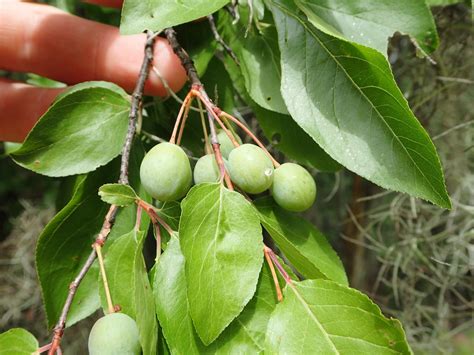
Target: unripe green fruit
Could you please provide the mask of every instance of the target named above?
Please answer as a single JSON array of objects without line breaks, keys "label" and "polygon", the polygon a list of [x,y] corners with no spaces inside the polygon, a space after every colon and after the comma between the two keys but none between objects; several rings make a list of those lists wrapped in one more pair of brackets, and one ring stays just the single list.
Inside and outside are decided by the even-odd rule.
[{"label": "unripe green fruit", "polygon": [[[226,159],[228,159],[231,151],[236,148],[235,147],[235,146],[227,135],[225,131],[221,130],[220,130],[217,135],[217,139],[218,139],[220,145],[220,149],[222,156]],[[242,145],[242,139],[238,136],[234,137],[238,143]]]},{"label": "unripe green fruit", "polygon": [[195,184],[198,184],[208,182],[210,183],[219,181],[220,176],[220,172],[214,154],[209,154],[200,158],[197,162],[194,168],[194,180]]},{"label": "unripe green fruit", "polygon": [[126,314],[120,313],[111,313],[99,319],[92,328],[89,337],[88,343],[89,355],[114,355],[118,354],[129,355],[136,355],[141,354],[141,346],[139,340],[139,333],[138,328],[134,320]]},{"label": "unripe green fruit", "polygon": [[182,148],[174,144],[165,142],[167,143],[161,143],[152,148],[145,156],[141,164],[140,171],[141,182],[148,193],[154,198],[160,201],[170,201],[179,199],[185,195],[189,189],[192,183],[192,172],[189,160]]},{"label": "unripe green fruit", "polygon": [[312,206],[315,200],[316,194],[316,185],[314,179],[307,170],[298,164],[290,163],[283,164],[275,170],[273,184],[271,189],[274,198],[278,205],[289,211],[300,212],[306,210]]},{"label": "unripe green fruit", "polygon": [[272,185],[274,168],[272,162],[265,152],[262,149],[255,145],[249,144],[245,144],[232,150],[229,156],[229,171],[231,179],[244,191],[251,194],[257,194],[266,190]]}]

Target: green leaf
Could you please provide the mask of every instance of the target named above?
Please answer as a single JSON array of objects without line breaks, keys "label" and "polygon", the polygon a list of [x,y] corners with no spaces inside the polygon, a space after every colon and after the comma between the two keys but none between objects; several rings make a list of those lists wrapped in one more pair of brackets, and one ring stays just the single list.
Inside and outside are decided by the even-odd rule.
[{"label": "green leaf", "polygon": [[145,1],[139,0],[125,0],[122,10],[122,15],[120,28],[121,34],[134,34],[141,33],[146,30],[150,30],[155,32],[159,32],[167,28],[195,20],[208,15],[218,10],[227,4],[230,0],[176,0],[172,1],[152,0]]},{"label": "green leaf", "polygon": [[[100,186],[118,178],[119,163],[118,159],[112,163],[89,174],[78,177],[72,198],[64,208],[50,221],[41,234],[37,243],[36,258],[36,264],[49,328],[57,322],[68,293],[68,286],[77,275],[92,250],[91,246],[102,226],[104,218],[109,206],[101,201],[97,193]],[[97,280],[98,276],[98,266],[95,262],[80,285],[78,289],[67,318],[67,326],[70,326],[93,313],[100,305]],[[106,251],[109,243],[119,236],[131,230],[135,224],[136,214],[136,205],[121,208],[116,217],[114,225],[103,250]],[[131,184],[143,199],[150,201],[150,197],[144,192],[139,182],[139,166],[144,153],[143,148],[136,144],[132,150],[129,168],[129,175]],[[142,228],[147,228],[148,218],[142,218]]]},{"label": "green leaf", "polygon": [[[178,231],[179,227],[179,223],[181,212],[181,206],[179,202],[175,201],[169,201],[164,203],[159,209],[157,213],[172,229],[174,231]],[[168,242],[170,240],[170,236],[166,229],[160,226],[161,235],[162,239],[162,247],[165,249]]]},{"label": "green leaf", "polygon": [[282,91],[288,108],[293,118],[330,156],[352,171],[383,187],[407,193],[430,201],[446,208],[450,205],[439,160],[434,146],[426,132],[414,116],[394,80],[388,63],[383,55],[372,49],[332,37],[318,30],[304,20],[292,3],[285,0],[272,1],[272,9],[278,31],[282,60]]},{"label": "green leaf", "polygon": [[265,338],[267,326],[271,315],[278,303],[274,284],[268,264],[265,263],[262,268],[256,291],[254,296],[241,313],[225,330],[210,347],[215,354],[252,354],[263,353],[265,345]]},{"label": "green leaf", "polygon": [[224,39],[235,53],[239,60],[241,73],[244,79],[245,86],[252,100],[265,109],[274,111],[285,114],[288,113],[284,101],[280,92],[280,82],[281,76],[280,59],[277,34],[274,27],[268,27],[257,32],[253,29],[245,36],[248,17],[245,12],[241,13],[242,21],[234,25],[229,14],[221,11],[219,18],[219,29]]},{"label": "green leaf", "polygon": [[[134,229],[128,233],[123,235],[115,240],[105,255],[105,267],[112,299],[114,303],[120,305],[122,312],[135,319],[140,333],[140,341],[144,355],[151,354],[156,354],[156,349],[158,338],[158,326],[156,321],[154,300],[147,272],[144,258],[142,253],[143,243],[145,239],[145,232],[141,231],[135,231]],[[103,307],[107,307],[103,288],[103,284],[99,281],[101,298]]]},{"label": "green leaf", "polygon": [[13,152],[11,156],[21,166],[41,174],[55,177],[86,173],[94,170],[98,167],[106,164],[120,153],[127,132],[129,103],[123,95],[118,93],[119,88],[112,90],[100,85],[78,89],[74,89],[60,96],[40,119],[29,133],[20,149]]},{"label": "green leaf", "polygon": [[173,236],[167,249],[160,258],[157,264],[154,282],[154,289],[156,312],[168,344],[172,353],[179,354],[220,353],[224,354],[235,353],[257,353],[263,350],[266,329],[269,318],[276,305],[277,300],[273,282],[267,264],[262,269],[255,295],[242,312],[224,331],[212,344],[207,347],[203,344],[197,335],[190,317],[185,276],[185,261],[180,249],[178,239]]},{"label": "green leaf", "polygon": [[303,275],[308,278],[325,278],[345,285],[349,284],[341,261],[336,253],[321,232],[310,223],[304,219],[295,214],[285,210],[276,205],[272,198],[267,197],[255,201],[254,204],[259,213],[261,222],[272,238],[294,267]]},{"label": "green leaf", "polygon": [[138,198],[138,197],[133,188],[128,185],[120,184],[106,184],[101,186],[99,190],[99,195],[104,202],[111,204],[122,206],[127,206],[134,203]]},{"label": "green leaf", "polygon": [[186,260],[186,279],[190,313],[199,336],[206,345],[210,344],[242,310],[254,294],[263,258],[263,250],[262,233],[258,217],[252,206],[241,194],[227,190],[220,184],[199,184],[192,188],[182,203],[182,212],[179,231],[181,248]]},{"label": "green leaf", "polygon": [[[255,103],[249,96],[244,86],[242,77],[239,69],[233,61],[229,58],[225,58],[224,64],[227,71],[228,75],[222,75],[220,80],[230,80],[239,94],[252,109],[265,135],[272,143],[276,148],[292,159],[302,164],[314,167],[322,171],[336,171],[341,168],[340,164],[331,158],[289,115],[285,115],[265,109]],[[226,78],[229,75],[231,79]],[[217,67],[216,63],[213,67]]]},{"label": "green leaf", "polygon": [[275,148],[284,153],[287,157],[296,161],[301,164],[315,168],[321,171],[334,172],[341,169],[341,165],[334,160],[289,116],[266,110],[256,105],[252,105],[253,110],[265,136],[270,140]]},{"label": "green leaf", "polygon": [[0,355],[30,355],[37,352],[39,347],[38,342],[34,336],[26,330],[21,328],[14,328],[0,334]]},{"label": "green leaf", "polygon": [[286,286],[284,301],[278,305],[272,315],[268,326],[266,340],[266,352],[271,353],[298,354],[412,354],[399,321],[385,318],[378,307],[366,296],[358,291],[327,280],[307,280],[302,282],[294,282],[292,287]]},{"label": "green leaf", "polygon": [[295,0],[296,4],[307,16],[310,22],[320,30],[330,35],[354,42],[373,48],[387,56],[388,40],[395,32],[410,35],[425,55],[434,51],[437,47],[439,42],[436,29],[432,15],[424,0],[367,0],[362,2],[354,0]]},{"label": "green leaf", "polygon": [[120,87],[114,83],[102,81],[89,81],[83,82],[69,87],[64,91],[56,97],[55,101],[58,101],[63,98],[78,91],[86,89],[101,88],[107,89],[113,91],[121,96],[128,101],[130,100],[130,96]]}]

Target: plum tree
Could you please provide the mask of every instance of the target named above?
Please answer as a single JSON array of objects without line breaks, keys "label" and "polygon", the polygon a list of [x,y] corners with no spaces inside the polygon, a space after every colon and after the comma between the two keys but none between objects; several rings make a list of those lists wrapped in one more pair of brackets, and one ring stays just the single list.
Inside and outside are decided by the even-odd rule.
[{"label": "plum tree", "polygon": [[139,340],[139,331],[135,321],[130,317],[123,313],[111,313],[99,319],[92,328],[89,337],[88,343],[89,355],[113,355],[118,354],[137,355],[141,353],[141,346]]},{"label": "plum tree", "polygon": [[[365,0],[328,2],[326,15],[343,9],[348,21],[335,21],[332,15],[314,22],[321,13],[313,1],[266,0],[253,9],[250,1],[195,1],[194,7],[184,6],[185,1],[164,1],[145,7],[140,0],[127,0],[122,12],[121,34],[148,33],[134,91],[106,82],[83,82],[60,94],[11,156],[22,167],[52,177],[78,176],[69,200],[39,235],[36,262],[49,327],[54,329],[51,343],[39,347],[35,339],[23,353],[58,353],[65,327],[89,315],[106,302],[110,313],[95,324],[89,338],[90,354],[156,354],[158,348],[179,354],[216,352],[277,353],[345,353],[412,353],[398,321],[385,318],[375,304],[359,292],[351,289],[342,262],[316,227],[290,211],[304,211],[314,203],[317,187],[309,172],[295,163],[278,164],[285,157],[330,173],[345,167],[379,185],[422,198],[446,208],[451,207],[435,147],[412,112],[392,76],[386,56],[388,28],[407,33],[417,28],[416,42],[427,54],[436,47],[437,38],[430,11],[422,1],[399,0],[408,6]],[[144,98],[143,93],[160,94],[155,82],[167,89],[178,90],[180,80],[164,70],[177,60],[181,63],[191,84],[168,100]],[[384,31],[359,31],[360,19],[353,3],[359,4],[369,21],[377,23],[380,13],[396,20]],[[211,131],[214,155],[203,156],[196,164],[192,190],[193,170],[183,148],[198,155],[205,137],[207,153],[211,153],[207,136]],[[240,144],[242,140],[216,128],[234,124],[251,144]],[[11,342],[12,334],[0,335],[0,352]],[[97,282],[80,283],[82,279],[96,280],[99,272],[104,286],[97,290]],[[252,198],[270,188],[273,197]],[[147,80],[150,73],[159,77],[158,66],[164,80]],[[259,137],[263,134],[271,146],[268,152]],[[238,336],[250,327],[257,336]],[[326,29],[335,26],[342,31],[336,36]],[[281,264],[287,261],[294,267],[295,274]],[[277,271],[287,287],[282,293]],[[135,318],[113,312],[118,307]],[[142,144],[150,150],[142,160]],[[151,197],[169,204],[155,204]],[[172,131],[170,120],[177,113]],[[201,117],[202,135],[196,117]],[[169,137],[169,142],[151,147]],[[118,183],[111,183],[120,172]]]},{"label": "plum tree", "polygon": [[[217,135],[217,138],[219,142],[221,151],[223,158],[228,159],[231,151],[236,148],[224,130],[220,130]],[[242,141],[241,138],[237,135],[235,137],[237,142],[242,145]]]},{"label": "plum tree", "polygon": [[154,198],[160,201],[170,201],[179,199],[185,195],[191,186],[192,180],[192,172],[188,157],[182,148],[174,144],[165,142],[157,145],[150,150],[145,156],[141,164],[140,171],[141,182],[148,193]]},{"label": "plum tree", "polygon": [[300,165],[292,163],[286,163],[275,169],[273,183],[271,189],[273,197],[278,204],[279,205],[289,211],[300,212],[306,210],[311,207],[314,202],[316,195],[316,185],[314,180],[308,171]]},{"label": "plum tree", "polygon": [[220,176],[220,172],[214,154],[209,154],[200,158],[197,162],[194,168],[194,180],[195,184],[198,184],[208,182],[217,182]]},{"label": "plum tree", "polygon": [[229,158],[229,171],[231,179],[244,191],[251,194],[257,194],[266,190],[271,186],[273,179],[273,174],[274,170],[272,161],[260,147],[250,144],[244,144],[231,151]]}]

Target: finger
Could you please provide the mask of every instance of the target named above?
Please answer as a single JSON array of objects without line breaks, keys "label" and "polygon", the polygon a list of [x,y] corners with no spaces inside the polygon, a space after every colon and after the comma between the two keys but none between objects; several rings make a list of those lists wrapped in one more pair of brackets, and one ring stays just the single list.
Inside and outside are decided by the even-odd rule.
[{"label": "finger", "polygon": [[[129,92],[133,90],[143,58],[143,47],[146,39],[145,35],[120,36],[117,28],[87,20],[65,13],[51,6],[26,3],[7,2],[0,4],[0,68],[14,71],[31,72],[70,84],[92,80],[102,80],[114,82]],[[186,79],[186,74],[178,59],[165,39],[156,38],[154,64],[173,90],[180,90]],[[145,88],[146,94],[165,96],[166,92],[161,80],[152,72]]]},{"label": "finger", "polygon": [[46,89],[33,86],[0,78],[0,141],[4,141],[19,142],[23,141],[27,134],[42,114],[45,113],[57,95],[65,89]]},{"label": "finger", "polygon": [[119,8],[122,6],[123,2],[123,0],[83,0],[84,2],[93,4],[100,5],[108,7]]}]

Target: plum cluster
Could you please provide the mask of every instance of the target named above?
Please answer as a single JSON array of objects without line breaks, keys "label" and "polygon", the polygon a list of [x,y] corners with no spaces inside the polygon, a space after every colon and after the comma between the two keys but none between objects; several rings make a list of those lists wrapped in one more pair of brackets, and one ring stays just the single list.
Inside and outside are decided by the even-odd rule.
[{"label": "plum cluster", "polygon": [[[225,132],[221,131],[218,135],[225,167],[233,183],[240,189],[249,194],[258,194],[270,189],[274,199],[280,206],[290,211],[301,212],[311,207],[316,197],[316,183],[308,171],[300,165],[292,163],[286,163],[274,168],[273,162],[264,150],[254,144],[243,144],[235,148]],[[180,146],[170,143],[160,143],[151,149],[143,159],[140,170],[141,181],[146,191],[154,198],[160,201],[168,201],[177,200],[185,196],[192,184],[193,179],[196,184],[219,181],[220,173],[214,154],[209,154],[202,157],[196,163],[193,174],[188,157]]]}]

